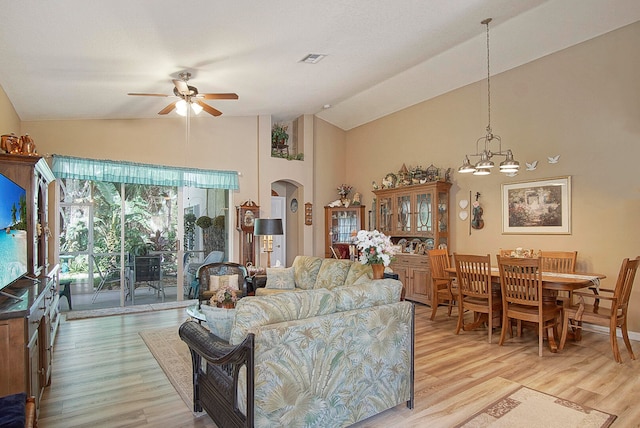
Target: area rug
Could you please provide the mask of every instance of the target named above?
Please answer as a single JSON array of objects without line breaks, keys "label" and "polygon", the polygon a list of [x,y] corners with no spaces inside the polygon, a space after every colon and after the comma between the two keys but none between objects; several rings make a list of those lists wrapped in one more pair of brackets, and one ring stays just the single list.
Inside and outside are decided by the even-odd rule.
[{"label": "area rug", "polygon": [[[162,369],[171,383],[190,410],[193,410],[193,391],[191,358],[188,346],[179,338],[178,331],[178,326],[173,327],[141,331],[139,334]],[[193,412],[198,415],[199,413]]]},{"label": "area rug", "polygon": [[525,387],[521,388],[494,402],[456,427],[472,428],[487,427],[501,427],[536,428],[540,427],[551,428],[605,428],[611,425],[617,416],[586,407],[570,401],[562,399]]},{"label": "area rug", "polygon": [[66,320],[68,321],[80,319],[118,315],[147,312],[186,307],[194,304],[197,300],[183,300],[185,301],[168,302],[153,304],[138,305],[121,307],[105,308],[87,310],[71,311],[66,313]]}]

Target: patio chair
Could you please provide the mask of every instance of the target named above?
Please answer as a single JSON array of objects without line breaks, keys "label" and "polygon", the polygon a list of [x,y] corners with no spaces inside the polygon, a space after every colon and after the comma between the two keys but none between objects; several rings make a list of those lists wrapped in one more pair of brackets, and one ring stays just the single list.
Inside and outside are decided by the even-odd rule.
[{"label": "patio chair", "polygon": [[106,285],[116,284],[120,285],[120,269],[114,264],[110,263],[107,269],[103,272],[98,263],[93,253],[90,257],[91,257],[95,271],[99,274],[100,282],[94,293],[92,297],[92,303],[95,303],[99,293],[104,287]]}]

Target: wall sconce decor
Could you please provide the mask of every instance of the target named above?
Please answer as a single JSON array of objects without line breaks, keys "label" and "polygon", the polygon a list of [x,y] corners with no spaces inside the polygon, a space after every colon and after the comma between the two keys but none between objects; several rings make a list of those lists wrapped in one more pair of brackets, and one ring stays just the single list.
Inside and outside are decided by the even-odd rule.
[{"label": "wall sconce decor", "polygon": [[312,225],[312,203],[307,202],[306,204],[305,202],[305,225]]}]

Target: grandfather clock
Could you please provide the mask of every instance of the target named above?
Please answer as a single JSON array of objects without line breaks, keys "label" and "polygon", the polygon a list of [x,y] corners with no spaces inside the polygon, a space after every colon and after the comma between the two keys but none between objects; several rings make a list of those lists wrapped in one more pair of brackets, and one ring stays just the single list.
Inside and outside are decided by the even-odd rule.
[{"label": "grandfather clock", "polygon": [[259,206],[249,199],[241,205],[236,207],[236,227],[239,232],[240,245],[239,246],[240,250],[239,259],[241,264],[246,265],[250,262],[256,266],[254,234],[253,235],[255,218],[259,218]]}]

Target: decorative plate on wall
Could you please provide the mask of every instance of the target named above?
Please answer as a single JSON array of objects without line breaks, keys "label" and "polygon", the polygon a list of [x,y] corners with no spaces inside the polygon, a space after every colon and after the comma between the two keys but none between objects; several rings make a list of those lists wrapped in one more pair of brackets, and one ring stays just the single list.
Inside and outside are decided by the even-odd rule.
[{"label": "decorative plate on wall", "polygon": [[296,198],[293,198],[290,203],[290,208],[293,213],[297,212],[298,208],[298,202]]}]

